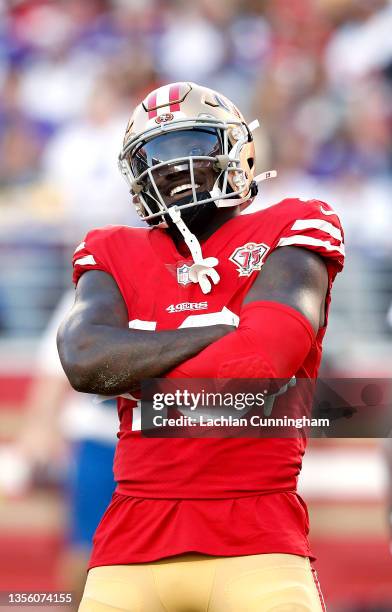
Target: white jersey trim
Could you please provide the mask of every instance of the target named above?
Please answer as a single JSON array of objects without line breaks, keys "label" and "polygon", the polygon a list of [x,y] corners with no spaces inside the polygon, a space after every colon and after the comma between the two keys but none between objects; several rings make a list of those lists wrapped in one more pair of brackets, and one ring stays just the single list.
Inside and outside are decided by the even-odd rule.
[{"label": "white jersey trim", "polygon": [[84,248],[85,248],[86,243],[84,242],[86,241],[84,241],[80,243],[76,248],[74,252],[74,254],[75,254]]},{"label": "white jersey trim", "polygon": [[96,265],[97,262],[95,260],[93,256],[94,255],[87,255],[75,261],[74,265]]},{"label": "white jersey trim", "polygon": [[337,213],[336,212],[332,210],[324,209],[322,205],[320,205],[320,210],[324,215],[329,216],[336,215],[337,217]]},{"label": "white jersey trim", "polygon": [[323,232],[328,234],[332,237],[338,240],[342,241],[343,239],[341,231],[330,222],[319,219],[302,219],[296,220],[291,229],[294,231],[312,229],[317,229]]},{"label": "white jersey trim", "polygon": [[239,316],[234,313],[224,306],[221,312],[206,313],[193,315],[188,315],[179,327],[179,329],[195,327],[201,327],[220,324],[224,324],[238,327],[240,321]]},{"label": "white jersey trim", "polygon": [[335,251],[339,253],[344,256],[345,254],[344,245],[338,246],[334,245],[329,242],[303,235],[298,235],[280,239],[277,247],[288,246],[292,245],[303,246],[312,246],[324,248],[328,251]]},{"label": "white jersey trim", "polygon": [[129,329],[145,330],[155,331],[157,324],[158,323],[154,321],[150,321],[135,319],[130,321],[129,322]]}]

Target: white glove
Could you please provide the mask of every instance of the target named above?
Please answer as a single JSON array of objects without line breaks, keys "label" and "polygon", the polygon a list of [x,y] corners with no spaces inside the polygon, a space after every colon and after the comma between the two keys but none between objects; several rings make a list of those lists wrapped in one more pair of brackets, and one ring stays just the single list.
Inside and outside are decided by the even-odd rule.
[{"label": "white glove", "polygon": [[201,289],[204,294],[210,293],[212,285],[211,282],[215,285],[219,282],[220,278],[219,274],[214,268],[219,262],[217,258],[211,257],[199,261],[199,263],[195,263],[190,267],[189,272],[189,277],[191,281],[195,283],[199,283]]}]

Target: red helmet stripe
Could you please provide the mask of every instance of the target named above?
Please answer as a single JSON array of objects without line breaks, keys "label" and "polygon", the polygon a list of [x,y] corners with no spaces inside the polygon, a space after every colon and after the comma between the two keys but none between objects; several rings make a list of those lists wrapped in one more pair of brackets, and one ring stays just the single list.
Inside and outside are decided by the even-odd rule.
[{"label": "red helmet stripe", "polygon": [[179,100],[180,94],[180,86],[179,84],[175,84],[170,87],[169,94],[170,110],[171,112],[180,111],[180,103],[175,101]]},{"label": "red helmet stripe", "polygon": [[158,93],[154,92],[149,95],[147,102],[147,105],[148,109],[152,109],[153,110],[148,110],[148,117],[149,119],[153,118],[157,116],[157,111],[155,107],[156,107],[157,103],[157,94]]}]

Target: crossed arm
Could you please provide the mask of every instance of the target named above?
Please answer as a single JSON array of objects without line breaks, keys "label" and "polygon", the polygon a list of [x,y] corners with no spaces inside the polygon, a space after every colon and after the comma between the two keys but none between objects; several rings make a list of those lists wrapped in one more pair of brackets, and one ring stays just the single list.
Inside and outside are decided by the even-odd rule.
[{"label": "crossed arm", "polygon": [[[108,395],[120,394],[137,388],[142,379],[163,376],[171,370],[171,375],[176,375],[176,367],[180,366],[177,376],[184,376],[188,365],[192,365],[192,375],[201,371],[198,364],[203,363],[206,351],[219,349],[221,342],[227,342],[229,348],[241,341],[242,328],[237,329],[224,325],[164,331],[140,331],[128,329],[127,309],[117,285],[111,276],[101,271],[89,271],[83,275],[78,283],[74,307],[60,327],[58,334],[58,346],[61,362],[71,384],[78,391]],[[246,305],[260,302],[279,302],[292,308],[307,320],[315,333],[324,322],[324,305],[328,282],[325,264],[317,255],[296,247],[282,247],[271,254],[246,297]],[[279,333],[276,340],[277,350],[280,339]]]},{"label": "crossed arm", "polygon": [[318,330],[324,323],[325,315],[325,301],[328,285],[328,274],[324,263],[317,255],[297,247],[286,247],[273,251],[246,297],[241,309],[239,326],[236,331],[210,345],[196,356],[181,364],[167,375],[171,378],[254,378],[269,379],[272,388],[274,384],[273,379],[289,379],[296,373],[310,351]]},{"label": "crossed arm", "polygon": [[129,330],[128,325],[128,315],[125,303],[116,283],[110,275],[101,271],[88,271],[80,279],[77,286],[74,306],[59,328],[57,336],[57,345],[62,366],[71,384],[77,391],[107,395],[116,395],[131,391],[139,386],[141,379],[162,376],[172,368],[196,354],[207,346],[232,330],[231,326],[223,325],[168,331],[149,331]]}]

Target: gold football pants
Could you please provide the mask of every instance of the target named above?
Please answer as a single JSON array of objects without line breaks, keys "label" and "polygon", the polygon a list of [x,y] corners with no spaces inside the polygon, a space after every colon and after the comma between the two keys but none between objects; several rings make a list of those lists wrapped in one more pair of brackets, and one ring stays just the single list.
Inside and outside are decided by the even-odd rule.
[{"label": "gold football pants", "polygon": [[309,559],[289,554],[265,554],[235,557],[215,557],[192,554],[187,554],[150,563],[96,567],[89,572],[79,612],[273,612],[321,612],[325,610],[316,577],[313,576]]}]

